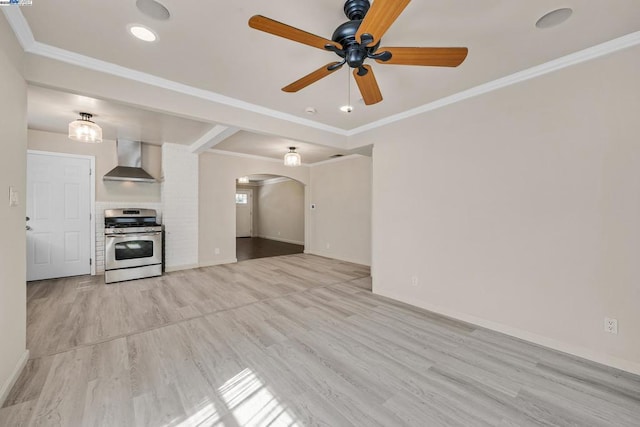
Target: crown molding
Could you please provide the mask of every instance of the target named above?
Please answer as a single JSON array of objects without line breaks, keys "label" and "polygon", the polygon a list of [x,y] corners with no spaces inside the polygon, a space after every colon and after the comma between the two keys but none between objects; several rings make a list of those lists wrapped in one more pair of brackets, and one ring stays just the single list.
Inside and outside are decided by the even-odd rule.
[{"label": "crown molding", "polygon": [[35,41],[33,34],[19,7],[7,7],[2,9],[10,25],[23,48],[27,52],[92,70],[139,82],[217,103],[339,135],[349,137],[354,136],[399,121],[434,110],[565,68],[640,44],[640,31],[635,32],[506,76],[474,87],[406,111],[348,130],[328,125],[236,99],[207,90],[201,89],[90,57]]},{"label": "crown molding", "polygon": [[[348,136],[353,136],[399,121],[434,110],[515,84],[594,59],[640,44],[640,31],[632,33],[556,59],[474,87],[447,97],[435,101],[347,131]],[[356,148],[354,145],[348,148]]]},{"label": "crown molding", "polygon": [[[281,159],[276,159],[269,157],[257,155],[242,153],[228,151],[217,149],[210,149],[204,152],[214,154],[223,155],[227,156],[245,158],[259,160],[267,161],[275,163],[281,163],[284,161]],[[310,165],[306,163],[302,163],[301,166],[309,167]],[[283,156],[284,154],[287,152],[283,152]]]},{"label": "crown molding", "polygon": [[258,186],[262,186],[275,184],[285,182],[291,181],[295,181],[294,179],[282,176],[280,177],[272,178],[258,182]]},{"label": "crown molding", "polygon": [[343,136],[347,136],[347,131],[342,129],[299,117],[286,113],[240,100],[211,91],[194,87],[150,74],[125,67],[35,41],[29,53],[64,62],[69,64],[119,77],[202,99],[212,102],[278,119]]},{"label": "crown molding", "polygon": [[314,167],[328,164],[340,162],[348,160],[352,160],[357,158],[368,157],[360,154],[349,154],[351,155],[346,155],[336,158],[334,158],[314,163],[309,165],[309,167]]},{"label": "crown molding", "polygon": [[29,25],[28,24],[21,11],[19,6],[10,6],[1,8],[16,37],[25,52],[29,52],[35,43],[35,39]]}]

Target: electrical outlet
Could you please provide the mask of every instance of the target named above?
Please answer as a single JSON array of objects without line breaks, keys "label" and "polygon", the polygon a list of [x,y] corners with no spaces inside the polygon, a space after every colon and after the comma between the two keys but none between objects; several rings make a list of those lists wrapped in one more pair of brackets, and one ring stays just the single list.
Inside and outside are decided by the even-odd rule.
[{"label": "electrical outlet", "polygon": [[331,244],[330,243],[326,243],[326,249],[330,249],[331,248]]},{"label": "electrical outlet", "polygon": [[606,332],[614,334],[618,334],[618,323],[617,319],[616,319],[605,317],[604,322],[604,328],[605,332]]},{"label": "electrical outlet", "polygon": [[415,275],[414,274],[411,278],[411,284],[413,287],[417,287],[419,282],[418,277]]},{"label": "electrical outlet", "polygon": [[214,251],[215,255],[219,255],[220,254],[220,250],[219,248],[215,248]]}]

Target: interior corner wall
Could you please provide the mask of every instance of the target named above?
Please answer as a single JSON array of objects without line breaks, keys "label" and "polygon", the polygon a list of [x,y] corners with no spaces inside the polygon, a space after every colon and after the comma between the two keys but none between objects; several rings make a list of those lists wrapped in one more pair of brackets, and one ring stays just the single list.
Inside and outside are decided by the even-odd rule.
[{"label": "interior corner wall", "polygon": [[201,266],[229,263],[236,261],[236,230],[235,226],[236,216],[235,198],[236,178],[243,176],[257,174],[268,174],[288,177],[296,180],[305,185],[309,185],[309,167],[304,166],[292,168],[284,166],[282,161],[275,161],[243,157],[210,152],[203,152],[199,158],[199,261]]},{"label": "interior corner wall", "polygon": [[[26,84],[21,74],[21,59],[19,53],[20,49],[3,15],[0,14],[0,123],[0,142],[2,153],[0,157],[0,220],[2,227],[2,239],[0,239],[0,408],[13,384],[29,356],[26,347],[26,248],[25,219],[27,120],[27,105]],[[17,193],[18,201],[17,206],[10,206],[9,201],[10,187]]]},{"label": "interior corner wall", "polygon": [[304,186],[295,180],[290,180],[282,182],[268,183],[260,187],[260,191],[253,195],[257,199],[258,237],[300,245],[305,245],[304,235],[305,197]]},{"label": "interior corner wall", "polygon": [[199,166],[198,155],[189,151],[189,147],[170,143],[165,143],[162,147],[162,214],[165,231],[165,249],[166,271],[172,271],[197,267],[198,263],[199,215]]},{"label": "interior corner wall", "polygon": [[357,156],[317,165],[311,167],[311,185],[310,198],[306,205],[315,204],[315,209],[310,211],[308,227],[310,238],[305,248],[305,252],[365,265],[371,265],[371,215],[372,161],[370,157]]},{"label": "interior corner wall", "polygon": [[[373,174],[373,289],[376,293],[619,368],[640,374],[640,261],[640,121],[637,116],[640,109],[640,47],[633,47],[380,128],[359,137],[375,144]],[[618,319],[619,335],[604,333],[604,316]]]}]

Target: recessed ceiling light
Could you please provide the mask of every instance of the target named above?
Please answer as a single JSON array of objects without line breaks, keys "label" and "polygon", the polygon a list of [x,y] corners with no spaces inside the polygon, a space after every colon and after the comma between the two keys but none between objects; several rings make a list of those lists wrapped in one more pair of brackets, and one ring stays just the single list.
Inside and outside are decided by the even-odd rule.
[{"label": "recessed ceiling light", "polygon": [[144,41],[149,42],[154,42],[157,38],[156,34],[150,29],[146,27],[139,25],[133,25],[129,27],[130,33],[137,38]]},{"label": "recessed ceiling light", "polygon": [[154,0],[137,0],[136,3],[137,8],[145,15],[154,19],[161,20],[168,20],[170,17],[170,13],[167,8],[158,2]]},{"label": "recessed ceiling light", "polygon": [[349,105],[343,105],[345,106],[341,106],[340,109],[341,111],[347,113],[351,113],[353,110],[353,106]]},{"label": "recessed ceiling light", "polygon": [[561,8],[550,12],[541,17],[536,23],[536,27],[541,29],[554,27],[563,23],[570,17],[572,13],[572,9],[568,8]]},{"label": "recessed ceiling light", "polygon": [[313,107],[307,107],[305,110],[306,113],[310,115],[313,115],[317,113],[317,110]]}]

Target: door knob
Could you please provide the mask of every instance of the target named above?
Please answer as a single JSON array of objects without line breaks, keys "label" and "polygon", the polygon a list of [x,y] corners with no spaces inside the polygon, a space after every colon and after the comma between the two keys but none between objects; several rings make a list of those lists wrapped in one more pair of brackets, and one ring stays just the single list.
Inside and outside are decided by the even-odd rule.
[{"label": "door knob", "polygon": [[29,231],[33,229],[31,227],[27,225],[26,228],[27,231]]},{"label": "door knob", "polygon": [[26,219],[26,221],[29,221],[30,219],[31,218],[27,216]]}]

